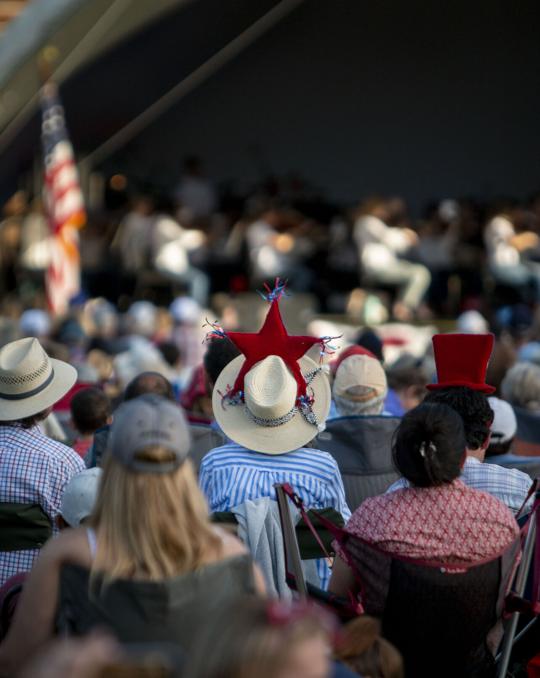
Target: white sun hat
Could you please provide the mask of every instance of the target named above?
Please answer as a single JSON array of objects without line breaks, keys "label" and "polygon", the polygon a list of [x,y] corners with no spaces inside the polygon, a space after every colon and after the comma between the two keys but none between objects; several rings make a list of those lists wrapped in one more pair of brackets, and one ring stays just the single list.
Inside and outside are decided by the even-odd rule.
[{"label": "white sun hat", "polygon": [[509,403],[496,397],[489,397],[488,402],[494,414],[493,421],[491,425],[491,429],[492,443],[504,444],[514,438],[517,432],[517,419],[513,408]]},{"label": "white sun hat", "polygon": [[0,349],[0,421],[14,421],[35,415],[53,405],[69,391],[77,380],[77,370],[65,362],[49,358],[37,338],[25,338],[7,344]]},{"label": "white sun hat", "polygon": [[71,527],[77,527],[83,521],[90,516],[94,508],[99,488],[102,473],[102,469],[95,467],[83,471],[73,476],[67,484],[64,490],[61,502],[60,513],[67,524]]},{"label": "white sun hat", "polygon": [[232,403],[223,397],[234,382],[245,360],[244,356],[239,356],[229,363],[220,374],[213,390],[213,411],[217,422],[228,437],[250,450],[274,455],[283,454],[302,447],[314,438],[323,426],[330,410],[331,394],[328,378],[315,362],[306,356],[300,358],[299,365],[313,400],[307,418],[297,403],[297,383],[281,356],[270,355],[254,365],[245,376],[243,397],[245,402]]}]

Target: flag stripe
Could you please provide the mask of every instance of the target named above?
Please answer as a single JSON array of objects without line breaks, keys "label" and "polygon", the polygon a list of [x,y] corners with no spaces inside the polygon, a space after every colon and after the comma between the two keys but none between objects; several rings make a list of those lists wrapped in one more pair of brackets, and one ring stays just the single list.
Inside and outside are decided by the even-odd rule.
[{"label": "flag stripe", "polygon": [[51,259],[46,278],[46,288],[48,300],[52,313],[61,314],[67,310],[70,299],[80,291],[80,272],[78,228],[84,225],[86,217],[83,198],[72,148],[65,123],[64,114],[55,86],[47,85],[42,95],[42,140],[44,155],[44,174],[45,198],[52,234]]}]

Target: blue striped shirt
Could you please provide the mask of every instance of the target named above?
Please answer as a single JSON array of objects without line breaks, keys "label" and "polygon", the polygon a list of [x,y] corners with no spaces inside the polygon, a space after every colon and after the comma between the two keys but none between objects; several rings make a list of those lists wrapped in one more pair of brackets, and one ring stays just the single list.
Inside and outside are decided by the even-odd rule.
[{"label": "blue striped shirt", "polygon": [[[333,508],[343,516],[346,523],[351,514],[346,502],[342,479],[336,462],[330,454],[322,450],[303,448],[281,455],[269,455],[251,451],[235,443],[231,443],[211,450],[204,456],[199,473],[199,484],[208,501],[211,512],[226,512],[248,500],[254,500],[265,497],[276,499],[274,484],[289,483],[308,508],[320,509]],[[328,572],[320,567],[319,571],[324,586],[328,578]]]}]

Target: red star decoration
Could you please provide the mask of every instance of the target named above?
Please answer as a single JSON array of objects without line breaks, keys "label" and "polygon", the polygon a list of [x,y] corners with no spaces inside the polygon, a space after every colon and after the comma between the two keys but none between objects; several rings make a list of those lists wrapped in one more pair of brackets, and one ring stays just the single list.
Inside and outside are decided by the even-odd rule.
[{"label": "red star decoration", "polygon": [[290,370],[298,385],[297,398],[306,394],[306,383],[301,371],[298,361],[315,343],[322,343],[320,339],[309,336],[292,336],[288,334],[281,317],[278,300],[274,300],[271,305],[262,328],[258,333],[248,333],[228,332],[227,336],[239,349],[246,358],[235,381],[233,392],[244,391],[244,377],[256,363],[271,355],[276,355],[281,357]]}]

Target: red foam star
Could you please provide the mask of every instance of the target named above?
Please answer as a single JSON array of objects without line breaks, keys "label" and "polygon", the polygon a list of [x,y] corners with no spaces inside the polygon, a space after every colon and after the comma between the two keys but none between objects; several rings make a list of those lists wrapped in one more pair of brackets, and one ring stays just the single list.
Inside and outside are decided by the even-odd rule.
[{"label": "red foam star", "polygon": [[320,339],[308,336],[292,336],[288,334],[282,320],[277,299],[271,305],[262,328],[258,333],[227,333],[228,338],[235,344],[246,358],[236,379],[233,392],[244,391],[244,377],[256,363],[271,355],[276,355],[281,357],[290,370],[297,383],[297,398],[306,394],[306,383],[301,371],[298,361],[314,344],[320,343]]}]

